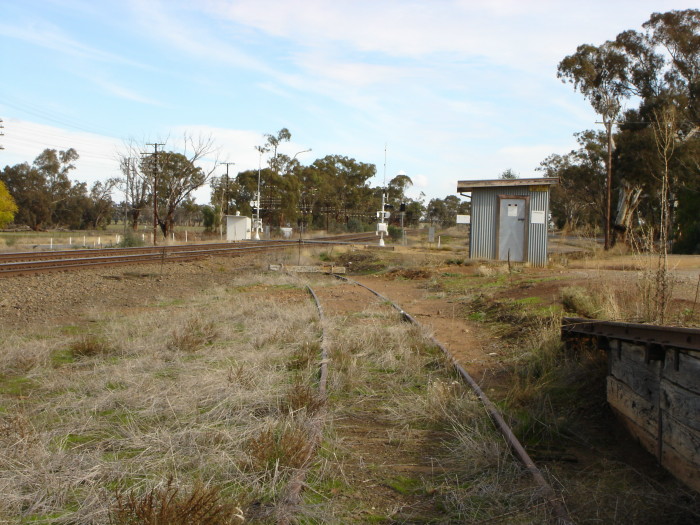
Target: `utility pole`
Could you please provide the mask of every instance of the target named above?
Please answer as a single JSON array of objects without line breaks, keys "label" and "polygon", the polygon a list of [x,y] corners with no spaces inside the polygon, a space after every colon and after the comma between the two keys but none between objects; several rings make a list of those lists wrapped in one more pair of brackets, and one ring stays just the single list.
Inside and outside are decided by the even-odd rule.
[{"label": "utility pole", "polygon": [[[4,132],[2,130],[4,129],[3,120],[4,119],[0,118],[0,137],[4,136]],[[0,150],[3,150],[4,148],[4,147],[1,143],[0,145]]]},{"label": "utility pole", "polygon": [[235,163],[233,162],[223,162],[225,163],[220,163],[226,165],[226,171],[225,194],[225,203],[226,201],[225,210],[225,214],[229,215],[229,166],[231,165],[235,165]]},{"label": "utility pole", "polygon": [[145,145],[154,147],[154,165],[153,180],[154,178],[153,187],[153,246],[157,245],[157,230],[158,222],[157,203],[158,161],[158,147],[166,145],[163,143],[148,143]]}]

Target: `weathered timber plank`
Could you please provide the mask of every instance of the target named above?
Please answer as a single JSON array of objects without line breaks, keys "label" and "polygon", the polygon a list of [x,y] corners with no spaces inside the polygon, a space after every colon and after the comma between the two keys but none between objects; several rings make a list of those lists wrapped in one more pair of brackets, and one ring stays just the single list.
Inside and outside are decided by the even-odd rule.
[{"label": "weathered timber plank", "polygon": [[673,448],[680,455],[693,464],[700,470],[700,432],[687,426],[681,421],[667,414],[664,414],[662,423],[664,448],[669,447]]},{"label": "weathered timber plank", "polygon": [[[650,401],[637,393],[625,383],[613,377],[608,376],[607,381],[607,398],[608,402],[614,409],[640,429],[646,434],[655,442],[658,428],[657,421],[658,411],[656,406]],[[650,451],[655,451],[655,446]]]},{"label": "weathered timber plank", "polygon": [[678,420],[665,413],[663,420],[663,442],[662,465],[669,470],[672,474],[695,490],[700,492],[700,432],[688,427]]},{"label": "weathered timber plank", "polygon": [[659,380],[661,364],[659,361],[653,361],[646,365],[643,360],[641,362],[636,359],[630,359],[628,353],[623,349],[621,359],[617,359],[615,350],[609,352],[610,364],[610,374],[626,384],[639,395],[652,402],[656,402],[659,394]]},{"label": "weathered timber plank", "polygon": [[274,271],[284,271],[296,273],[321,273],[346,274],[346,268],[341,266],[307,266],[289,265],[269,264],[269,270]]},{"label": "weathered timber plank", "polygon": [[677,420],[682,422],[690,428],[700,432],[700,396],[671,382],[664,378],[661,382],[661,392],[660,403],[663,410]]},{"label": "weathered timber plank", "polygon": [[662,465],[678,479],[697,492],[700,492],[700,467],[696,464],[690,462],[681,456],[674,450],[670,447],[665,447],[662,453]]},{"label": "weathered timber plank", "polygon": [[656,437],[652,436],[641,427],[628,418],[623,414],[613,408],[613,411],[616,415],[618,420],[626,429],[629,434],[638,442],[639,442],[644,449],[655,457],[657,453],[657,442]]},{"label": "weathered timber plank", "polygon": [[[663,375],[670,380],[688,390],[700,395],[700,356],[683,350],[675,350],[671,348],[667,350],[666,355]],[[678,369],[676,371],[676,363]]]}]

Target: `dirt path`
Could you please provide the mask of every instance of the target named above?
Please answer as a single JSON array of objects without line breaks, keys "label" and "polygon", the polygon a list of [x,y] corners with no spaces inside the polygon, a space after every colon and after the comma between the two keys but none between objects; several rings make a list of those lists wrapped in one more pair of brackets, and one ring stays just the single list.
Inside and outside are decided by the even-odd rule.
[{"label": "dirt path", "polygon": [[503,369],[501,361],[502,356],[496,340],[478,323],[465,319],[459,303],[454,298],[442,297],[429,291],[426,279],[396,279],[372,275],[352,277],[359,282],[375,290],[394,302],[411,315],[437,338],[480,384],[487,382],[499,371]]}]

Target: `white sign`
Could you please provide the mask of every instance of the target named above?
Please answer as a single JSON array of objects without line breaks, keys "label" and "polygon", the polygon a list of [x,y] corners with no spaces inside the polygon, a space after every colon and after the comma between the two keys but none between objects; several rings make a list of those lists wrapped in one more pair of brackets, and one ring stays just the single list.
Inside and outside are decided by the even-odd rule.
[{"label": "white sign", "polygon": [[517,217],[518,215],[518,205],[516,204],[508,204],[508,216],[511,217]]},{"label": "white sign", "polygon": [[532,211],[531,212],[531,223],[534,224],[545,224],[545,211],[541,210],[534,210]]},{"label": "white sign", "polygon": [[470,215],[458,215],[460,214],[456,215],[456,223],[459,224],[470,224]]},{"label": "white sign", "polygon": [[387,232],[387,223],[377,223],[377,232]]}]

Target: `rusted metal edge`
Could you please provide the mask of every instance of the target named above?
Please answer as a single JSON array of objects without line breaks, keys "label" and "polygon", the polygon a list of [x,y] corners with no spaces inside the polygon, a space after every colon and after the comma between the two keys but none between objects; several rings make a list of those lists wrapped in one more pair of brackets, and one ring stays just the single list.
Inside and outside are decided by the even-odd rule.
[{"label": "rusted metal edge", "polygon": [[589,319],[569,317],[562,318],[561,337],[565,339],[578,336],[584,336],[622,340],[647,345],[656,345],[675,348],[697,352],[700,352],[700,329],[618,322],[593,320]]},{"label": "rusted metal edge", "polygon": [[[562,497],[558,496],[524,448],[503,418],[499,410],[483,391],[478,384],[458,362],[448,349],[433,336],[428,335],[432,342],[443,351],[459,374],[469,385],[481,401],[495,425],[504,437],[515,454],[531,475],[540,490],[540,496],[549,503],[555,515],[557,525],[574,525],[565,506]],[[343,276],[335,275],[338,279],[361,286],[392,306],[401,316],[405,320],[421,328],[424,328],[418,321],[392,301],[376,291],[363,284]]]},{"label": "rusted metal edge", "polygon": [[319,372],[319,395],[323,398],[323,403],[311,421],[309,437],[311,444],[301,467],[295,471],[287,485],[285,494],[281,504],[277,509],[277,524],[282,525],[290,525],[293,521],[293,509],[301,502],[301,494],[311,461],[322,440],[322,430],[326,414],[327,379],[328,373],[328,348],[325,327],[325,317],[321,303],[311,287],[307,285],[306,289],[314,300],[318,313],[321,330],[321,350]]}]

